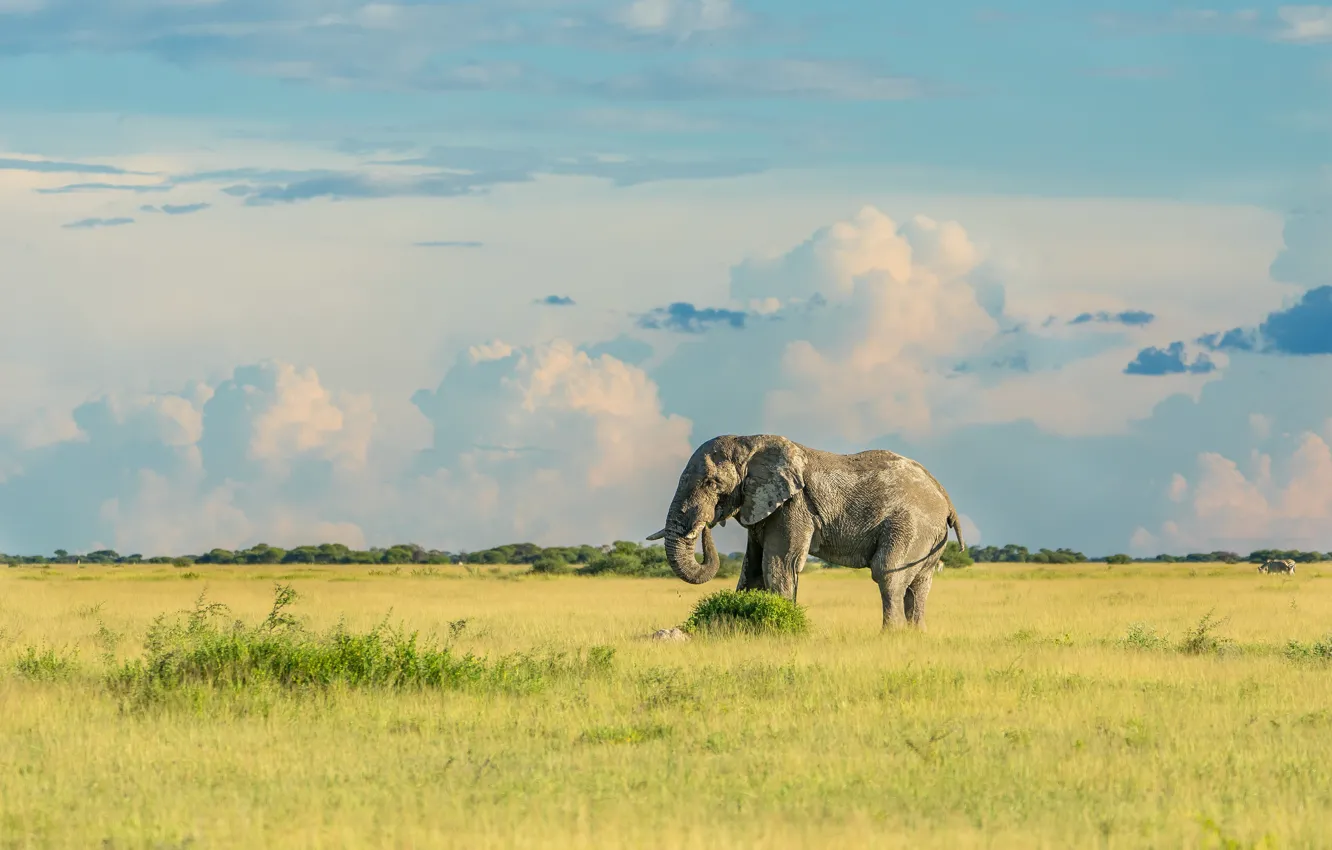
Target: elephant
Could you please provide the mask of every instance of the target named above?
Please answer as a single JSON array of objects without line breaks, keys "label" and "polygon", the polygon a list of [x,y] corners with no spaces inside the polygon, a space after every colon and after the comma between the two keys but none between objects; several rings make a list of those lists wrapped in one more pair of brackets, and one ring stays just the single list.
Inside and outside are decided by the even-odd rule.
[{"label": "elephant", "polygon": [[[965,552],[957,511],[944,487],[918,462],[885,449],[840,454],[814,449],[778,435],[719,435],[699,445],[683,469],[663,528],[646,539],[663,541],[674,575],[691,584],[703,584],[715,578],[720,562],[710,529],[734,517],[749,533],[737,589],[762,588],[795,601],[799,577],[810,554],[834,565],[868,569],[881,591],[883,631],[908,626],[924,629],[926,600],[951,527]],[[695,544],[701,532],[704,558],[701,564],[694,558]]]},{"label": "elephant", "polygon": [[1294,575],[1296,566],[1295,561],[1288,559],[1280,560],[1268,560],[1259,566],[1258,572],[1263,573],[1289,573]]}]

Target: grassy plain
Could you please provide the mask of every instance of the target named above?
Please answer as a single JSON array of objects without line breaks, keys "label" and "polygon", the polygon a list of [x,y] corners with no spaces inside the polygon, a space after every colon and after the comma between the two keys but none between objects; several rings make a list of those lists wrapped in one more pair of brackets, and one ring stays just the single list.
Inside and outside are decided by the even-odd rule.
[{"label": "grassy plain", "polygon": [[[1317,847],[1332,835],[1332,663],[1316,648],[1332,629],[1332,568],[1302,564],[1296,577],[1257,575],[1252,564],[1080,566],[980,565],[939,575],[929,602],[927,633],[879,634],[879,594],[864,570],[806,572],[799,591],[814,627],[808,636],[649,642],[643,635],[684,621],[696,600],[731,582],[694,587],[675,580],[517,576],[515,569],[399,571],[353,567],[102,567],[0,568],[0,847],[504,847],[913,847]],[[610,670],[600,676],[552,678],[522,692],[489,687],[385,689],[195,688],[149,706],[128,702],[107,685],[107,670],[139,655],[153,617],[192,607],[201,590],[251,624],[268,613],[277,581],[301,594],[291,611],[314,628],[372,629],[385,619],[480,656],[615,647]],[[69,665],[22,663],[49,650]],[[1220,626],[1195,631],[1209,610]]]}]

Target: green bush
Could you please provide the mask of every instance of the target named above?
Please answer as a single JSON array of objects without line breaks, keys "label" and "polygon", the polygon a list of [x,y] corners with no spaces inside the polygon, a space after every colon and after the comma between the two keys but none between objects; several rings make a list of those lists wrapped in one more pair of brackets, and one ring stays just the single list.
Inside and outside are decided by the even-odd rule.
[{"label": "green bush", "polygon": [[1218,654],[1228,650],[1233,645],[1233,641],[1229,638],[1216,635],[1216,629],[1225,623],[1225,620],[1217,620],[1212,615],[1212,611],[1208,611],[1195,626],[1187,631],[1178,648],[1180,652],[1191,655]]},{"label": "green bush", "polygon": [[1129,626],[1127,634],[1121,643],[1125,647],[1143,650],[1162,650],[1168,647],[1168,641],[1157,633],[1151,626],[1141,623],[1134,623]]},{"label": "green bush", "polygon": [[51,681],[69,677],[75,671],[77,664],[75,654],[63,655],[50,648],[40,652],[34,647],[29,646],[24,654],[17,659],[14,665],[17,673],[21,676],[29,679],[41,681]]},{"label": "green bush", "polygon": [[1107,556],[1104,561],[1109,565],[1117,565],[1128,564],[1132,562],[1132,558],[1126,554],[1120,553]]},{"label": "green bush", "polygon": [[794,602],[774,593],[760,590],[726,591],[716,592],[700,600],[689,617],[680,628],[689,634],[742,632],[746,633],[803,634],[808,630],[809,624],[805,609]]},{"label": "green bush", "polygon": [[1286,657],[1292,660],[1298,660],[1307,661],[1311,660],[1326,661],[1332,661],[1332,634],[1319,641],[1315,641],[1311,644],[1304,644],[1295,640],[1289,640],[1284,653]]},{"label": "green bush", "polygon": [[544,554],[532,562],[530,572],[544,574],[561,574],[570,573],[573,569],[560,554]]}]

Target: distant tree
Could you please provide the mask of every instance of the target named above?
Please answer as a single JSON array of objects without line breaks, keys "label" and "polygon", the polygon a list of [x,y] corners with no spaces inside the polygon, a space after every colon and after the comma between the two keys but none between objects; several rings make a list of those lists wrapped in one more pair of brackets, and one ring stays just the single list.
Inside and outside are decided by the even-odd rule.
[{"label": "distant tree", "polygon": [[975,563],[971,554],[963,551],[956,541],[948,541],[945,546],[942,554],[941,561],[946,568],[961,568],[970,566]]},{"label": "distant tree", "polygon": [[1027,547],[1014,544],[1007,544],[1001,547],[989,546],[970,547],[969,553],[975,562],[986,563],[1020,563],[1029,561],[1031,556]]},{"label": "distant tree", "polygon": [[394,545],[385,551],[381,557],[381,562],[389,564],[399,564],[414,563],[415,550],[405,545]]},{"label": "distant tree", "polygon": [[[661,543],[645,546],[633,541],[622,540],[602,546],[582,545],[544,548],[530,542],[509,543],[474,552],[451,553],[410,543],[356,550],[338,542],[304,545],[288,550],[263,543],[235,551],[214,548],[197,557],[160,555],[145,559],[140,553],[122,556],[112,549],[99,549],[78,558],[87,563],[259,564],[263,563],[348,564],[464,563],[473,564],[543,564],[533,572],[560,571],[561,564],[584,575],[609,574],[652,576],[673,576]],[[1068,548],[1031,550],[1021,545],[975,546],[963,553],[955,542],[947,542],[941,559],[946,567],[954,568],[980,562],[1062,564],[1087,562],[1085,554]],[[1332,554],[1315,551],[1267,549],[1253,551],[1245,558],[1231,551],[1196,552],[1182,555],[1163,553],[1147,560],[1160,563],[1261,561],[1288,558],[1302,563],[1332,560]],[[742,551],[722,555],[718,577],[737,576],[744,560]],[[42,556],[0,555],[0,563],[45,564],[49,560]],[[1101,559],[1110,564],[1124,564],[1136,560],[1125,554],[1117,553]],[[56,549],[50,561],[58,563],[76,559],[64,549]],[[806,561],[816,569],[834,566],[812,557]]]},{"label": "distant tree", "polygon": [[1062,564],[1085,562],[1087,558],[1084,554],[1065,548],[1053,550],[1043,548],[1036,553],[1030,556],[1029,561],[1033,563]]},{"label": "distant tree", "polygon": [[319,553],[318,548],[313,546],[299,546],[287,551],[279,563],[316,563]]},{"label": "distant tree", "polygon": [[265,543],[259,543],[249,549],[237,551],[235,555],[235,560],[240,563],[253,564],[280,564],[286,556],[286,550],[270,546]]},{"label": "distant tree", "polygon": [[535,573],[548,574],[562,574],[572,572],[572,568],[561,554],[546,552],[532,562],[531,571]]},{"label": "distant tree", "polygon": [[623,551],[613,551],[608,553],[604,553],[578,569],[579,573],[586,575],[599,575],[608,574],[628,576],[645,576],[649,575],[642,562],[636,555]]}]

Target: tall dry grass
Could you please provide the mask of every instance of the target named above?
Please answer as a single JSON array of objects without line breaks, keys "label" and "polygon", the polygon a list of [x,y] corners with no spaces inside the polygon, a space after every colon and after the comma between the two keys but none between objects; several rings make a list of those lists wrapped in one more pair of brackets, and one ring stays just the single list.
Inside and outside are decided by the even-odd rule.
[{"label": "tall dry grass", "polygon": [[[1302,565],[1297,577],[1259,576],[1248,565],[980,566],[939,575],[929,604],[927,633],[880,634],[878,591],[863,570],[807,572],[799,590],[813,627],[804,638],[745,637],[674,644],[648,642],[642,635],[683,621],[696,601],[723,583],[695,587],[671,580],[517,576],[515,569],[372,572],[358,567],[0,569],[0,846],[211,847],[961,847],[1324,846],[1332,830],[1332,663],[1320,649],[1332,623],[1326,567]],[[507,688],[485,678],[460,686],[296,685],[267,680],[170,686],[143,700],[114,682],[138,658],[158,614],[194,608],[201,592],[231,609],[214,623],[222,634],[237,617],[254,629],[270,614],[278,581],[300,594],[290,609],[311,641],[331,633],[368,634],[384,623],[458,656],[572,658],[602,644],[615,649],[607,670],[541,667],[531,687]]]}]

